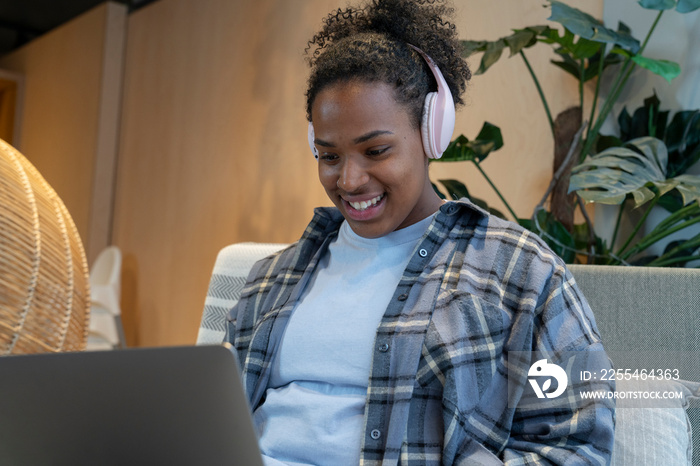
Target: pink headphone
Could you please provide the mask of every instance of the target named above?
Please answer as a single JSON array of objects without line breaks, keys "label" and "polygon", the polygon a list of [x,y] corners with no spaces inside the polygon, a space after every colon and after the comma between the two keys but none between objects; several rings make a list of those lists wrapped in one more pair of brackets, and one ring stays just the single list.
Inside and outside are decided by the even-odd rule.
[{"label": "pink headphone", "polygon": [[[455,124],[455,108],[453,98],[444,77],[433,60],[420,49],[412,45],[408,44],[424,58],[432,72],[436,80],[438,88],[437,92],[431,92],[426,95],[421,122],[421,133],[424,150],[428,158],[439,159],[450,143]],[[314,156],[318,161],[318,152],[314,143],[315,138],[313,124],[309,121],[308,128],[308,142]]]}]

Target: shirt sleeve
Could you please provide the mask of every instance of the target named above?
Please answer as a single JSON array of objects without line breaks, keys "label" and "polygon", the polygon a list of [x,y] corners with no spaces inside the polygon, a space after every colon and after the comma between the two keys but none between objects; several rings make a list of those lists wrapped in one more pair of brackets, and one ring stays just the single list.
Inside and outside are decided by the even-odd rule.
[{"label": "shirt sleeve", "polygon": [[[610,463],[614,431],[614,383],[583,375],[605,373],[613,367],[603,348],[592,312],[569,271],[561,264],[546,283],[534,314],[533,325],[533,351],[508,358],[523,361],[519,375],[511,374],[523,389],[515,410],[510,437],[502,454],[504,464],[606,465]],[[557,396],[556,388],[565,383],[567,388]],[[535,375],[546,371],[545,377]]]}]

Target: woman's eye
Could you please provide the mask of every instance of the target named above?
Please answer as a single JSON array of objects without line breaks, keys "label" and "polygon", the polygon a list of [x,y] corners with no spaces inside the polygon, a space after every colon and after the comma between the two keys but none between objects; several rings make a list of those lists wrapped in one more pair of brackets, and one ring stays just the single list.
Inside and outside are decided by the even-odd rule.
[{"label": "woman's eye", "polygon": [[323,153],[323,151],[320,155],[319,159],[325,161],[329,162],[334,161],[338,158],[337,154],[331,153]]},{"label": "woman's eye", "polygon": [[369,156],[378,156],[386,152],[389,148],[390,147],[382,147],[380,148],[374,148],[367,150],[366,154]]}]

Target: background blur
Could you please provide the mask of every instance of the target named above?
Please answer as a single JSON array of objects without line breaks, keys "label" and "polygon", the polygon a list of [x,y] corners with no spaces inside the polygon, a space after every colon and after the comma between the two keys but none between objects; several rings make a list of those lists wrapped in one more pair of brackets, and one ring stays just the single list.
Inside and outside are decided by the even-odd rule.
[{"label": "background blur", "polygon": [[[105,246],[116,243],[124,253],[122,312],[128,344],[150,346],[194,343],[214,258],[221,247],[238,241],[291,242],[300,236],[315,206],[330,204],[317,180],[316,164],[307,147],[304,105],[305,82],[308,71],[302,51],[328,11],[347,5],[345,0],[162,0],[130,3],[102,3],[45,33],[38,26],[16,46],[17,36],[7,42],[0,58],[1,76],[19,82],[13,144],[33,162],[66,203],[84,240],[90,264]],[[506,145],[481,164],[519,214],[528,217],[551,179],[552,143],[544,112],[521,59],[501,60],[485,76],[475,76],[468,87],[467,105],[458,112],[456,132],[474,138],[485,120],[501,127]],[[684,69],[683,79],[669,84],[642,76],[630,85],[628,99],[634,109],[654,88],[666,108],[698,108],[700,16],[666,13],[647,54],[654,58],[654,46],[676,51]],[[455,0],[457,27],[461,38],[493,40],[509,34],[511,29],[546,23],[549,12],[541,0]],[[542,46],[528,49],[528,57],[539,75],[554,115],[577,102],[576,82],[549,63],[552,49]],[[640,9],[633,0],[572,0],[566,2],[616,26],[618,17],[636,16],[632,27],[639,39],[655,13]],[[471,165],[435,164],[432,178],[460,178],[472,193],[503,209],[496,196]],[[478,66],[478,57],[470,61],[474,71]]]}]

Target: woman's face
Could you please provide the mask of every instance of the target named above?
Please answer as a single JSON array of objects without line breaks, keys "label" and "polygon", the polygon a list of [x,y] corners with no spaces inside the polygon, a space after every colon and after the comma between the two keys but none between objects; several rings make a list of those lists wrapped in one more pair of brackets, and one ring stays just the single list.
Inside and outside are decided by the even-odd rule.
[{"label": "woman's face", "polygon": [[339,209],[355,233],[366,238],[376,238],[418,222],[435,212],[442,202],[433,191],[428,175],[428,162],[423,149],[420,132],[413,122],[407,108],[395,101],[393,88],[386,83],[353,81],[330,85],[318,93],[312,106],[312,117],[315,134],[315,144],[319,152],[319,178],[329,197]]}]

